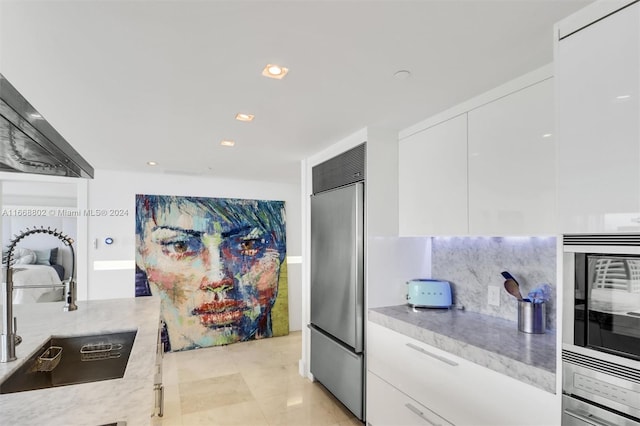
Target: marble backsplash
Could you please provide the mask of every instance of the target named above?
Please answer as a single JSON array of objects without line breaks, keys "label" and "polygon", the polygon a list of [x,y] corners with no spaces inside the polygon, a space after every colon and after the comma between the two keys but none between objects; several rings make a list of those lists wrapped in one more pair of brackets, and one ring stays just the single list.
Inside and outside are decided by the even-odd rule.
[{"label": "marble backsplash", "polygon": [[[436,237],[432,238],[431,266],[431,278],[446,280],[452,282],[454,304],[463,305],[466,310],[494,316],[517,322],[517,300],[504,290],[504,279],[500,273],[505,270],[510,272],[519,283],[522,295],[526,298],[529,291],[545,283],[551,287],[551,297],[546,307],[547,319],[547,329],[556,329],[556,250],[556,239],[552,237]],[[500,306],[488,305],[488,286],[497,286],[500,290]]]}]

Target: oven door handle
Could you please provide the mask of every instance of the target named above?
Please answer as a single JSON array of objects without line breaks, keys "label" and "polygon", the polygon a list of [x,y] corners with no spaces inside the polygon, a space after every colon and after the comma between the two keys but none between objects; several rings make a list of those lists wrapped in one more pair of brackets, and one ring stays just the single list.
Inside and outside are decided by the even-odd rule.
[{"label": "oven door handle", "polygon": [[579,412],[569,409],[564,409],[564,413],[570,416],[582,421],[590,425],[597,426],[616,426],[616,425],[598,417],[591,414],[582,414],[585,412]]}]

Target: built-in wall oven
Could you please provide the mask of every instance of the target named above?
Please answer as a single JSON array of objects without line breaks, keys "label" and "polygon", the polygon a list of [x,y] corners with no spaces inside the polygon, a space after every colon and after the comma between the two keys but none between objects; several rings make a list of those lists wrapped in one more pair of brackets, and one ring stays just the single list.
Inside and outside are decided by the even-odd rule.
[{"label": "built-in wall oven", "polygon": [[562,351],[563,381],[563,425],[627,425],[640,426],[640,234],[602,234],[598,235],[564,235],[563,240],[563,346]]}]

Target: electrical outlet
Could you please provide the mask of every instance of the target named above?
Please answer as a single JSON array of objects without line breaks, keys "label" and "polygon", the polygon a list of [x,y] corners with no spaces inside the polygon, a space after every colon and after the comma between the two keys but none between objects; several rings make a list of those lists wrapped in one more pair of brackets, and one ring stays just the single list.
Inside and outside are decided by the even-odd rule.
[{"label": "electrical outlet", "polygon": [[488,304],[492,306],[500,306],[500,288],[496,286],[488,286]]}]

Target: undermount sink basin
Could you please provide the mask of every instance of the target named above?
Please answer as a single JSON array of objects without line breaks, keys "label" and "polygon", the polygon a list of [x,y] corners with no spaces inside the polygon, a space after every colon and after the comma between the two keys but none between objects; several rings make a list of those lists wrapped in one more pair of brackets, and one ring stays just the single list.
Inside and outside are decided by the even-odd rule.
[{"label": "undermount sink basin", "polygon": [[0,394],[4,394],[83,383],[122,378],[126,368],[136,334],[136,330],[126,332],[64,337],[53,337],[49,339],[18,369],[0,384]]}]

